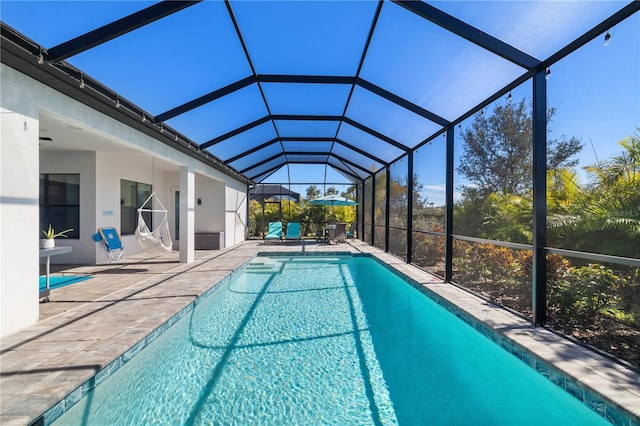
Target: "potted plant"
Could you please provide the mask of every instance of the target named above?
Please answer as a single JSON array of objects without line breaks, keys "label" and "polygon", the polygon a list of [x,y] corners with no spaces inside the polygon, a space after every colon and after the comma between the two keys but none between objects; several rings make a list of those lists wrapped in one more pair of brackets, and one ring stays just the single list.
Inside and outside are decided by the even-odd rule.
[{"label": "potted plant", "polygon": [[68,238],[66,234],[73,231],[73,228],[68,229],[56,233],[50,223],[48,230],[44,231],[43,229],[44,238],[40,240],[40,248],[55,248],[55,238],[59,237],[63,237]]}]

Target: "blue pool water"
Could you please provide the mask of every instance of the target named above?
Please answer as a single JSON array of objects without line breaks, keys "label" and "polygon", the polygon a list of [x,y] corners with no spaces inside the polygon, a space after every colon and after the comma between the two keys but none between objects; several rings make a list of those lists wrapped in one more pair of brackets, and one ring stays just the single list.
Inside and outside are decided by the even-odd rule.
[{"label": "blue pool water", "polygon": [[56,424],[120,425],[165,424],[362,425],[592,425],[607,423],[591,410],[372,259],[364,257],[301,257],[256,259],[244,271],[226,283],[59,418]]},{"label": "blue pool water", "polygon": [[[50,290],[63,287],[73,284],[93,278],[92,276],[50,276],[49,285]],[[41,292],[46,289],[46,276],[39,276],[39,291]]]}]

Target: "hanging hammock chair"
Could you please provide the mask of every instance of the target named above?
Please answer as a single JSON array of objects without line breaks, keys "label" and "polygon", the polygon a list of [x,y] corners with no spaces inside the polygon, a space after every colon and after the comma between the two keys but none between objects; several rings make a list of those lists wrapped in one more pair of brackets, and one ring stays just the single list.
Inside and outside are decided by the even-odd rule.
[{"label": "hanging hammock chair", "polygon": [[[161,254],[166,254],[172,252],[172,240],[169,228],[167,211],[157,197],[154,191],[138,210],[138,225],[135,232],[136,239],[140,247],[147,252]],[[142,212],[159,213],[163,215],[159,225],[152,231],[148,227],[143,216]],[[154,196],[161,209],[150,209],[145,207]]]}]

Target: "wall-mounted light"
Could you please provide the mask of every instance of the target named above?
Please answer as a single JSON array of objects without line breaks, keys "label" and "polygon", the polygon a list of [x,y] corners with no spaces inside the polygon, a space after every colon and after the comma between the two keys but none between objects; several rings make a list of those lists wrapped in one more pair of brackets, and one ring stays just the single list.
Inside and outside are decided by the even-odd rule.
[{"label": "wall-mounted light", "polygon": [[604,46],[608,46],[610,43],[611,39],[611,35],[609,31],[607,31],[607,32],[604,39]]},{"label": "wall-mounted light", "polygon": [[79,87],[82,89],[86,88],[85,87],[85,82],[83,77],[81,74],[80,78],[80,82]]},{"label": "wall-mounted light", "polygon": [[117,97],[116,95],[116,102],[115,106],[116,108],[120,108],[121,106],[119,99],[118,95]]},{"label": "wall-mounted light", "polygon": [[202,205],[202,200],[203,199],[199,198],[197,200],[197,205]]},{"label": "wall-mounted light", "polygon": [[44,57],[41,49],[40,51],[36,58],[38,64],[42,65],[44,62]]}]

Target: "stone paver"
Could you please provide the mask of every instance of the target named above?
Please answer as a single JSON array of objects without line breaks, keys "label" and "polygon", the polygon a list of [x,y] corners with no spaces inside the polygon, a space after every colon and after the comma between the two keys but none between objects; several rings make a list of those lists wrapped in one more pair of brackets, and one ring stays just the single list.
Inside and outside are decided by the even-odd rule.
[{"label": "stone paver", "polygon": [[331,245],[322,243],[298,242],[264,244],[257,241],[249,241],[234,247],[218,251],[197,251],[195,262],[180,265],[177,251],[167,256],[151,258],[139,256],[114,264],[69,266],[52,264],[52,272],[67,275],[93,275],[91,279],[52,291],[51,302],[40,305],[40,322],[2,338],[0,349],[0,425],[25,425],[36,419],[67,395],[229,274],[241,267],[259,252],[362,252],[371,254],[421,285],[438,297],[454,304],[535,354],[554,362],[555,366],[640,418],[640,374],[571,342],[543,328],[534,328],[524,320],[430,274],[362,242],[352,240],[347,244]]}]

